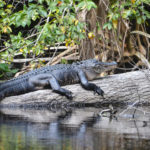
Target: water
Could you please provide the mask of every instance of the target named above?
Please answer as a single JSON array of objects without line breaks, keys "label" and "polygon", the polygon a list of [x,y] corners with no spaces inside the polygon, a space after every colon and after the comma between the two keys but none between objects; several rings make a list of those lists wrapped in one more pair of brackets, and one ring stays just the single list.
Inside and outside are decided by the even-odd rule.
[{"label": "water", "polygon": [[104,114],[101,117],[97,115],[102,109],[98,108],[86,108],[63,110],[65,109],[56,110],[38,109],[40,110],[28,109],[10,109],[5,108],[0,110],[0,150],[150,150],[150,113],[148,112],[149,108],[145,108],[141,107],[136,112],[133,119],[134,109],[129,110],[119,115],[123,110],[118,110],[118,113],[114,116],[112,116],[108,113]]}]

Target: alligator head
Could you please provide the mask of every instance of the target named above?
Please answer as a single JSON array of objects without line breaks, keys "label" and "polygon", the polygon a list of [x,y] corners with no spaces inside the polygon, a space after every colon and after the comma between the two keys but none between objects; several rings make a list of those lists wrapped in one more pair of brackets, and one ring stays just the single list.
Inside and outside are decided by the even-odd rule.
[{"label": "alligator head", "polygon": [[87,59],[89,60],[85,60],[80,62],[81,68],[84,72],[86,75],[89,81],[90,80],[94,79],[98,76],[99,76],[100,73],[110,70],[112,70],[112,69],[117,67],[117,63],[115,62],[101,62],[95,59]]}]

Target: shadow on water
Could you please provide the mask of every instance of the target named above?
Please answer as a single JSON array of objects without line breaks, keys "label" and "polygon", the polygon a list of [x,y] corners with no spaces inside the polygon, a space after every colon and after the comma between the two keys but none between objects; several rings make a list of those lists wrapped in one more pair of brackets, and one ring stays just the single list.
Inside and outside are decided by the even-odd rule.
[{"label": "shadow on water", "polygon": [[97,115],[103,109],[99,108],[79,108],[59,109],[54,110],[42,109],[31,109],[1,108],[0,113],[0,150],[12,150],[16,149],[21,150],[44,150],[48,149],[53,150],[145,150],[149,150],[150,146],[150,113],[148,112],[149,108],[142,107],[135,113],[134,118],[131,114],[135,111],[131,109],[125,112],[121,115],[119,115],[123,110],[119,109],[115,116],[109,116],[106,114],[102,116]]}]

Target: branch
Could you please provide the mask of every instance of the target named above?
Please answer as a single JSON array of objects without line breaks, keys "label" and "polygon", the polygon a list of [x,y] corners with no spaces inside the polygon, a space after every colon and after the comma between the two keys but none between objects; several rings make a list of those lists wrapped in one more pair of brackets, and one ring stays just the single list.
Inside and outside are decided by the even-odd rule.
[{"label": "branch", "polygon": [[[57,64],[55,62],[59,60],[65,55],[78,48],[77,47],[76,45],[72,47],[68,47],[68,49],[58,55],[53,58],[51,62],[50,61],[50,64],[55,64],[53,63]],[[49,62],[48,64],[46,65],[49,65]]]},{"label": "branch", "polygon": [[91,82],[96,84],[102,88],[102,89],[105,93],[104,98],[98,95],[94,95],[93,91],[88,91],[82,88],[80,84],[68,85],[63,87],[73,92],[74,97],[72,101],[67,100],[67,98],[56,93],[52,92],[53,91],[48,89],[44,90],[40,90],[20,95],[16,96],[7,97],[1,101],[0,105],[15,106],[23,106],[27,105],[32,106],[44,105],[47,106],[53,104],[53,103],[58,104],[62,104],[62,102],[65,102],[66,104],[71,103],[76,103],[91,104],[99,102],[100,103],[105,103],[109,104],[116,103],[125,103],[125,104],[137,102],[138,99],[140,103],[149,103],[150,101],[150,74],[149,70],[144,70],[142,71],[136,71],[108,76]]},{"label": "branch", "polygon": [[[34,46],[37,45],[38,42],[44,30],[44,27],[43,27],[38,37]],[[50,9],[46,22],[47,23],[48,23],[50,18],[49,15],[50,17],[51,11]],[[45,26],[45,25],[44,24],[44,26]]]}]

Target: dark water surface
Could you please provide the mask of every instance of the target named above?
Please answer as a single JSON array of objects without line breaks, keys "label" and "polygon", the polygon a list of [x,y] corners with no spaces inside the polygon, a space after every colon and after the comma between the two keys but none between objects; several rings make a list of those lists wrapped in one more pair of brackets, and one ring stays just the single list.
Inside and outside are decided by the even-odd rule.
[{"label": "dark water surface", "polygon": [[135,110],[133,109],[123,112],[123,110],[118,110],[117,116],[109,116],[109,113],[101,117],[97,116],[98,112],[102,110],[97,108],[86,108],[63,110],[52,110],[42,109],[38,110],[32,109],[16,109],[4,108],[0,110],[0,150],[150,150],[150,117],[149,108],[145,108],[141,107],[136,112],[133,119],[133,113]]}]

